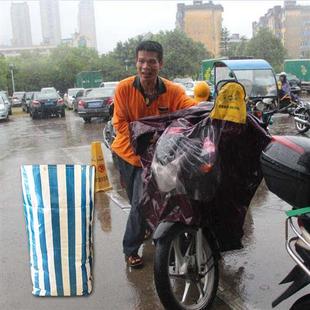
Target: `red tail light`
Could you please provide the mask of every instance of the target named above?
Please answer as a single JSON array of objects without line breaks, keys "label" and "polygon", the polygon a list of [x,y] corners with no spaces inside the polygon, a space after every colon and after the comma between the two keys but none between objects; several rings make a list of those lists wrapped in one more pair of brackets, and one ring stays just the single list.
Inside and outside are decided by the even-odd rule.
[{"label": "red tail light", "polygon": [[60,98],[59,100],[58,98],[57,104],[59,105],[63,105],[64,104],[64,100]]},{"label": "red tail light", "polygon": [[109,105],[111,105],[113,102],[113,97],[111,97],[107,99],[106,103]]},{"label": "red tail light", "polygon": [[82,100],[81,99],[78,103],[78,106],[84,108],[85,106],[85,102]]}]

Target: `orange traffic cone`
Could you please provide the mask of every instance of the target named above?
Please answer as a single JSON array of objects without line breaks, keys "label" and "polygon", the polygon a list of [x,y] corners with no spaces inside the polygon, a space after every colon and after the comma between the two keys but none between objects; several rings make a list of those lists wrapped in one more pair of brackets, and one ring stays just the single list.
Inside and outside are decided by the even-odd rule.
[{"label": "orange traffic cone", "polygon": [[95,165],[95,192],[104,191],[106,191],[112,189],[112,187],[110,184],[105,166],[105,164],[102,150],[100,141],[93,141],[91,145],[91,165]]}]

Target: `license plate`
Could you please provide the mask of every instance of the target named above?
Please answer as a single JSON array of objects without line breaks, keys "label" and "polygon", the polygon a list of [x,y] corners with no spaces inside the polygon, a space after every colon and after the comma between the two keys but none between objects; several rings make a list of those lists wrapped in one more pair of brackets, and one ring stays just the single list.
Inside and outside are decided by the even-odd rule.
[{"label": "license plate", "polygon": [[54,104],[55,103],[51,100],[49,100],[44,104],[49,106]]},{"label": "license plate", "polygon": [[91,108],[97,108],[102,107],[102,102],[90,102],[89,104],[88,102],[88,107]]}]

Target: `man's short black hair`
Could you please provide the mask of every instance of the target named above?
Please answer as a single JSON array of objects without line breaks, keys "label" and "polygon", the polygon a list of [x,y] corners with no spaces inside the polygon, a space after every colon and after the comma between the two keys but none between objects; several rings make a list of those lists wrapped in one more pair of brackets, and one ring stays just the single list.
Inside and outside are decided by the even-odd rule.
[{"label": "man's short black hair", "polygon": [[155,41],[147,40],[148,41],[143,41],[137,46],[136,51],[136,59],[139,51],[143,51],[156,52],[158,56],[158,60],[161,62],[163,58],[163,49],[161,44]]}]

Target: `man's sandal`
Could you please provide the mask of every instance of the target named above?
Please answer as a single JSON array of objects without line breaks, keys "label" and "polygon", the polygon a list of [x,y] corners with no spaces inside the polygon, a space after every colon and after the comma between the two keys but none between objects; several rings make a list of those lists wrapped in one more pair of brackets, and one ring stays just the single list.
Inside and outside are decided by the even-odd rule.
[{"label": "man's sandal", "polygon": [[143,259],[138,255],[131,255],[127,257],[126,256],[127,265],[132,268],[139,268],[143,266]]}]

